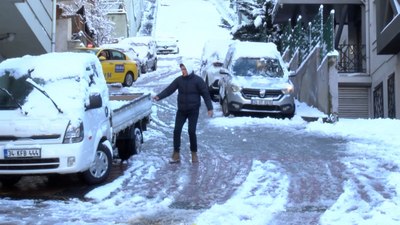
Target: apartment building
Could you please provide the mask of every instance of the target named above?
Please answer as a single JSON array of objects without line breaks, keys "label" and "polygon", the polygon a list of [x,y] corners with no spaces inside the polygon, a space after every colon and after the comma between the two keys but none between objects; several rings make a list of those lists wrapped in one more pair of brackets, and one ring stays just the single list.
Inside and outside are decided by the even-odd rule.
[{"label": "apartment building", "polygon": [[[62,10],[59,6],[62,4],[75,4],[75,0],[11,0],[0,0],[0,61],[8,58],[19,57],[25,55],[37,55],[54,51],[66,51],[72,48],[81,41],[85,42],[90,41],[90,35],[85,28],[85,24],[82,17],[78,13],[65,16]],[[126,29],[124,34],[134,36],[139,28],[141,22],[144,9],[144,5],[143,0],[109,0],[111,12],[115,12],[114,5],[118,3],[118,6],[124,7],[122,11],[126,16],[125,23],[121,29]],[[105,4],[108,1],[104,0]]]},{"label": "apartment building", "polygon": [[[331,113],[336,113],[343,118],[400,118],[400,29],[400,2],[395,0],[277,0],[274,16],[274,23],[286,24],[289,20],[295,24],[300,15],[304,24],[308,25],[313,19],[322,5],[325,19],[332,12],[334,12],[334,46],[336,58],[333,68],[329,69],[330,88],[327,102],[331,105],[337,105],[324,112]],[[308,74],[297,74],[307,79]],[[296,69],[299,73],[306,70]],[[320,86],[316,82],[313,86]],[[308,64],[301,62],[303,66]]]}]

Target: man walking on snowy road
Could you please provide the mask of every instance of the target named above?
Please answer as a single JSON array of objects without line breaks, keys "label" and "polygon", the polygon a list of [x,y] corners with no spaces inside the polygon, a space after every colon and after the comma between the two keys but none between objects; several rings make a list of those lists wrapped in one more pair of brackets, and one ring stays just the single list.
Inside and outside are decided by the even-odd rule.
[{"label": "man walking on snowy road", "polygon": [[207,86],[203,79],[195,74],[193,68],[189,62],[179,64],[183,75],[177,78],[166,88],[160,93],[153,97],[154,100],[158,101],[169,96],[178,90],[177,105],[178,109],[176,114],[173,138],[173,143],[174,147],[172,157],[169,163],[180,163],[180,157],[181,134],[184,123],[188,120],[188,130],[190,142],[190,147],[192,158],[192,163],[198,163],[197,148],[197,141],[196,130],[201,102],[201,97],[202,97],[208,110],[208,114],[211,118],[213,114],[213,107]]}]

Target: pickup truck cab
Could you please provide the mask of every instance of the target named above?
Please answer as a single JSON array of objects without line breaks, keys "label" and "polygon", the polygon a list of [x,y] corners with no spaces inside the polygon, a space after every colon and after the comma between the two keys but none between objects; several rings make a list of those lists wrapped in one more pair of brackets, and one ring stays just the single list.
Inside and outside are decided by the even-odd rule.
[{"label": "pickup truck cab", "polygon": [[[15,184],[23,175],[44,174],[61,174],[80,173],[87,183],[94,184],[105,182],[111,170],[113,158],[123,154],[123,159],[129,158],[136,150],[131,145],[122,144],[127,141],[134,147],[136,139],[142,141],[141,131],[145,130],[151,111],[151,102],[150,97],[143,94],[137,101],[141,101],[140,111],[131,110],[130,114],[119,112],[128,107],[134,108],[137,103],[127,100],[118,104],[112,104],[109,95],[109,89],[105,80],[100,62],[95,55],[87,53],[51,53],[38,56],[26,56],[19,58],[8,59],[0,63],[0,182],[4,185]],[[138,130],[140,134],[132,140],[132,135]],[[118,131],[113,131],[116,124]],[[118,150],[117,141],[121,146]],[[112,123],[117,120],[117,124]]]},{"label": "pickup truck cab", "polygon": [[220,101],[224,116],[241,113],[259,113],[291,118],[295,115],[294,87],[289,78],[289,73],[275,44],[271,43],[249,42],[244,42],[236,41],[230,45],[224,63],[224,67],[220,70],[221,76],[219,80],[219,89]]}]

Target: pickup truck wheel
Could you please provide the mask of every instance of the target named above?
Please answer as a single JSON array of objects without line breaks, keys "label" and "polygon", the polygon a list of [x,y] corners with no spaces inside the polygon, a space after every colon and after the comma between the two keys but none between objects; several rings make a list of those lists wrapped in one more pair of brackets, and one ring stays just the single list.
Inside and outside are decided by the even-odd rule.
[{"label": "pickup truck wheel", "polygon": [[110,172],[112,165],[112,161],[110,152],[107,148],[107,147],[102,144],[100,144],[96,152],[94,161],[91,164],[89,169],[82,174],[84,179],[86,183],[91,184],[98,184],[104,182],[107,178]]},{"label": "pickup truck wheel", "polygon": [[222,102],[222,111],[224,116],[226,117],[230,115],[229,109],[228,106],[228,101],[226,97],[225,97]]},{"label": "pickup truck wheel", "polygon": [[21,178],[21,176],[15,175],[2,175],[4,176],[0,176],[0,181],[3,187],[10,187],[16,184]]},{"label": "pickup truck wheel", "polygon": [[124,81],[123,86],[127,86],[128,87],[132,86],[132,85],[134,81],[134,77],[132,73],[130,72],[128,72],[125,76],[125,77]]},{"label": "pickup truck wheel", "polygon": [[136,127],[134,130],[134,135],[133,133],[134,137],[133,138],[134,142],[133,147],[134,145],[134,150],[133,154],[139,154],[141,152],[143,139],[142,133],[140,129]]}]

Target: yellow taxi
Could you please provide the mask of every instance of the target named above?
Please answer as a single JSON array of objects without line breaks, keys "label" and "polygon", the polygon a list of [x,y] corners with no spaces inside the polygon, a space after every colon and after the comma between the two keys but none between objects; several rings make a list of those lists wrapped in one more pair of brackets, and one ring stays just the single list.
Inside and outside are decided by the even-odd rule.
[{"label": "yellow taxi", "polygon": [[85,52],[95,54],[99,59],[101,63],[104,75],[107,83],[120,83],[124,86],[130,87],[137,79],[140,76],[137,64],[134,60],[130,59],[127,55],[120,51],[115,49],[101,48],[77,48],[76,50],[81,52]]}]

